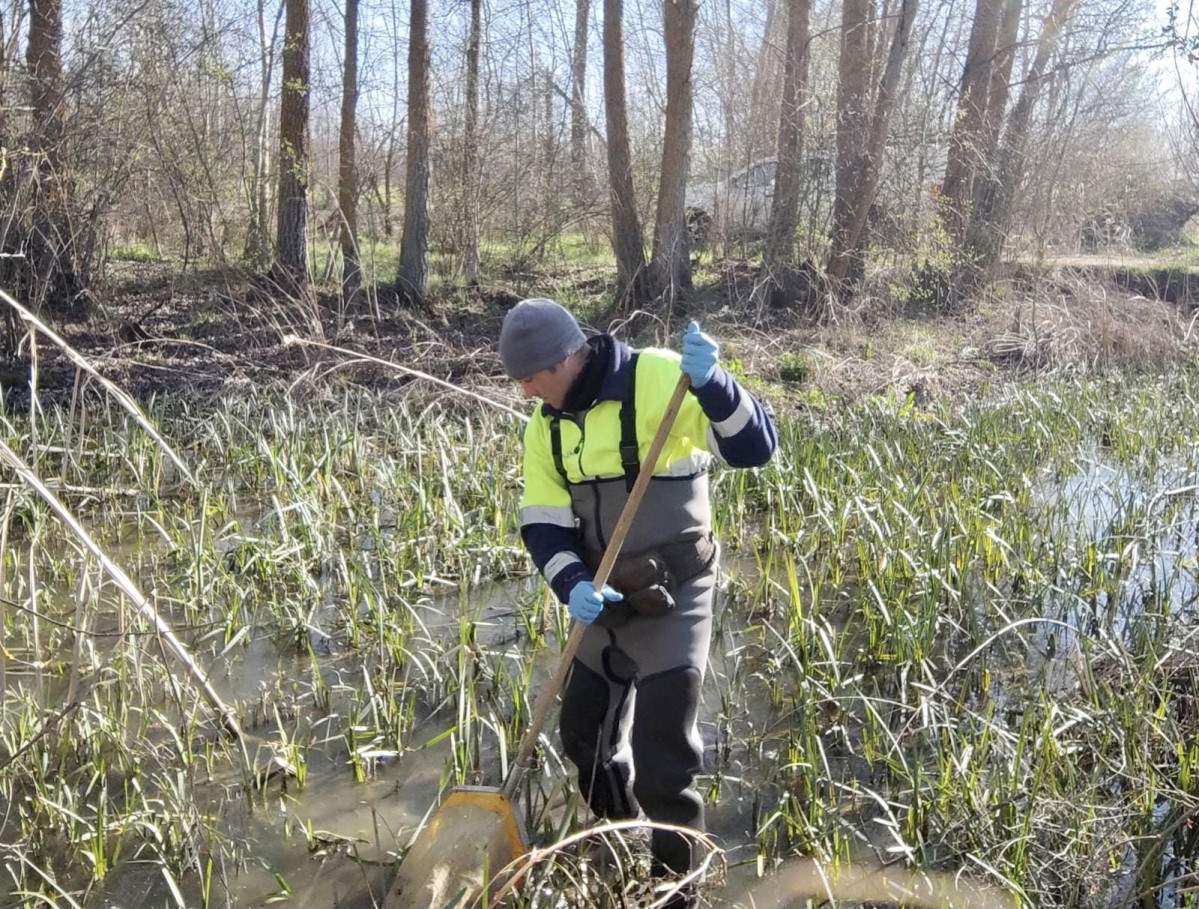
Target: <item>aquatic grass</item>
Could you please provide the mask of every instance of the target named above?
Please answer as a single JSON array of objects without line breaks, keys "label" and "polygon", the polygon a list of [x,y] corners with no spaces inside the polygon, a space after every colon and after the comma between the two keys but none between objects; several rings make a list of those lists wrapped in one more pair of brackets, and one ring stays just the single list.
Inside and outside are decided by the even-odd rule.
[{"label": "aquatic grass", "polygon": [[[1029,546],[1051,521],[1059,525],[1070,511],[1057,515],[1044,513],[1042,530],[1009,532],[1002,512],[1013,512],[1010,502],[1020,502],[1024,507],[1015,512],[1022,522],[1037,527],[1037,515],[1029,513],[1031,484],[1027,473],[997,469],[994,450],[990,445],[984,471],[959,471],[961,487],[949,485],[941,507],[901,498],[903,482],[879,483],[888,496],[870,503],[872,476],[891,469],[910,475],[912,470],[896,463],[893,449],[876,441],[883,424],[869,412],[871,442],[861,447],[862,458],[839,474],[793,484],[798,489],[845,490],[842,507],[813,496],[820,509],[811,519],[825,525],[826,539],[841,540],[853,535],[857,577],[863,591],[857,603],[866,628],[848,631],[865,637],[863,651],[876,665],[870,667],[872,677],[880,676],[878,663],[901,666],[900,675],[888,688],[912,692],[912,675],[928,672],[932,629],[948,615],[951,619],[962,598],[953,594],[960,582],[944,572],[946,567],[962,571],[975,566],[981,556],[984,584],[997,593],[1015,578],[1034,576],[1036,548]],[[1077,449],[1077,440],[1068,438],[1059,448],[1043,447],[1054,424],[1042,419],[1024,424],[1032,431],[1019,451],[1049,455],[1030,465],[1039,471],[1049,466],[1068,471],[1069,458]],[[1115,505],[1121,520],[1106,529],[1105,544],[1124,543],[1116,552],[1126,554],[1128,533],[1120,526],[1138,526],[1138,518],[1126,500]],[[1043,734],[1039,777],[1034,774],[1033,795],[1043,787],[1044,769],[1062,762],[1052,746],[1057,737]],[[905,768],[906,760],[892,769],[898,780],[911,779],[911,811],[921,816],[921,773]],[[1015,843],[1027,842],[1032,818],[1037,816],[1035,801],[1021,806],[1025,827]],[[939,516],[939,526],[908,533],[913,515]],[[1018,846],[1010,860],[1016,873],[1028,874],[1027,857]],[[958,633],[980,632],[976,615],[972,624],[965,616],[953,623]],[[1061,422],[1070,436],[1083,421],[1066,412]],[[922,465],[941,453],[934,444],[919,448]],[[987,489],[986,477],[1009,480],[1010,488]],[[1145,449],[1128,446],[1119,452],[1121,458],[1134,459]],[[986,431],[1000,428],[969,414],[977,429]],[[874,710],[866,713],[867,730],[880,728]],[[1113,577],[1103,577],[1105,588],[1119,587],[1119,568]],[[1072,788],[1074,780],[1054,781],[1054,792]],[[948,768],[947,750],[935,750],[941,765]],[[954,527],[968,545],[952,545]],[[813,552],[815,562],[827,562],[835,556]],[[943,731],[953,727],[924,720],[924,724]],[[895,649],[895,632],[910,643]],[[974,502],[959,494],[971,484]],[[929,552],[928,542],[938,543],[940,552]],[[944,794],[939,804],[950,804]],[[828,526],[840,518],[841,526]]]},{"label": "aquatic grass", "polygon": [[[922,868],[969,868],[1031,905],[1098,904],[1103,890],[1183,906],[1198,798],[1193,641],[1196,450],[1182,426],[1198,417],[1187,372],[1161,378],[1072,379],[919,409],[893,397],[782,415],[780,458],[763,470],[716,475],[717,521],[728,548],[704,715],[712,757],[702,788],[713,806],[744,796],[747,827],[724,833],[766,871],[799,852],[844,864],[869,853]],[[361,784],[404,773],[410,759],[447,743],[444,783],[500,780],[545,666],[566,634],[563,613],[534,579],[514,533],[520,441],[509,418],[473,406],[447,411],[419,393],[377,394],[334,383],[312,398],[267,393],[202,412],[186,406],[150,414],[193,467],[199,487],[173,482],[162,458],[130,442],[138,427],[114,413],[90,412],[85,426],[44,411],[37,430],[44,464],[58,483],[100,491],[62,494],[90,518],[196,652],[220,667],[265,659],[261,677],[235,693],[240,718],[291,760],[304,779],[238,780],[259,823],[276,815],[276,795],[301,800],[311,790],[314,761],[328,756]],[[98,580],[82,551],[55,539],[40,507],[14,498],[10,546],[34,539],[14,517],[20,508],[41,532],[36,549],[6,553],[8,598],[67,628],[9,609],[5,644],[20,660],[41,663],[47,693],[76,688],[84,705],[40,739],[49,704],[12,672],[0,730],[0,750],[20,758],[0,767],[0,801],[18,806],[25,861],[3,858],[22,891],[59,899],[132,872],[134,858],[158,868],[164,901],[212,901],[221,881],[234,889],[239,854],[222,816],[204,803],[204,779],[234,764],[227,744],[207,734],[190,699],[151,656],[156,643],[139,620],[119,625],[119,592]],[[560,838],[588,817],[564,782],[565,760],[551,749],[520,797],[530,828]],[[511,605],[498,609],[485,585],[498,578]]]}]

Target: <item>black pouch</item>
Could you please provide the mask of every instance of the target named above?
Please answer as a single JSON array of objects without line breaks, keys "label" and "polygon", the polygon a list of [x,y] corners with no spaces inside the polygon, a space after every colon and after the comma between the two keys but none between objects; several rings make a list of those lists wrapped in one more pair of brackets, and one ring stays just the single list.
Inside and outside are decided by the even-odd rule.
[{"label": "black pouch", "polygon": [[627,557],[623,564],[619,558],[612,574],[612,586],[624,592],[627,602],[637,614],[649,616],[662,615],[674,607],[675,582],[666,559],[655,549]]},{"label": "black pouch", "polygon": [[666,613],[675,606],[674,596],[675,582],[665,558],[656,550],[648,550],[640,553],[625,555],[618,558],[609,576],[608,584],[623,594],[624,600],[607,604],[594,623],[607,628],[619,628],[626,624],[634,615],[658,616]]},{"label": "black pouch", "polygon": [[656,550],[667,566],[673,581],[679,585],[684,584],[710,568],[716,560],[718,553],[718,547],[711,531],[699,535],[689,536],[662,544]]},{"label": "black pouch", "polygon": [[[675,597],[678,587],[708,568],[715,561],[717,550],[714,538],[710,532],[696,537],[689,537],[636,553],[618,556],[607,583],[624,595],[624,600],[607,604],[594,624],[609,628],[623,627],[635,614],[649,617],[663,615],[675,607]],[[594,572],[597,568],[601,557],[589,552],[588,564]]]}]

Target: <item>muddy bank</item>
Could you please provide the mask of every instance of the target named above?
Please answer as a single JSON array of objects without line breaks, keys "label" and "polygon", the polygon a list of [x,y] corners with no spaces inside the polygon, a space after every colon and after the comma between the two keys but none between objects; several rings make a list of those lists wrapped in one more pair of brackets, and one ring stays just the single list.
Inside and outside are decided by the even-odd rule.
[{"label": "muddy bank", "polygon": [[[1016,269],[989,295],[962,313],[913,315],[901,300],[904,275],[880,270],[858,297],[815,314],[798,306],[758,306],[752,299],[756,271],[744,263],[724,263],[713,280],[671,311],[624,313],[614,306],[607,285],[589,278],[582,287],[564,285],[564,276],[544,275],[541,286],[522,288],[529,295],[551,295],[566,301],[591,329],[617,331],[637,344],[675,346],[687,319],[698,318],[721,341],[726,361],[776,402],[846,399],[892,393],[913,396],[917,402],[1058,369],[1079,372],[1157,365],[1189,356],[1189,317],[1199,286],[1199,269],[1145,268],[1138,262],[1101,263],[1088,260],[1046,270]],[[202,410],[224,400],[283,386],[305,396],[319,395],[338,383],[422,393],[423,383],[386,366],[311,347],[285,344],[286,336],[299,333],[300,317],[283,302],[264,296],[251,276],[215,271],[177,276],[166,265],[138,265],[112,280],[91,320],[55,327],[103,375],[143,402],[181,399]],[[494,347],[503,314],[519,297],[499,286],[449,290],[423,311],[406,310],[386,294],[348,311],[333,297],[322,298],[322,328],[327,342],[402,365],[519,405],[519,392],[505,380]],[[0,364],[0,384],[7,409],[27,410],[32,380],[41,399],[68,402],[76,392],[77,370],[66,356],[41,337],[35,374],[27,342],[16,357]],[[80,388],[95,387],[84,376]]]}]

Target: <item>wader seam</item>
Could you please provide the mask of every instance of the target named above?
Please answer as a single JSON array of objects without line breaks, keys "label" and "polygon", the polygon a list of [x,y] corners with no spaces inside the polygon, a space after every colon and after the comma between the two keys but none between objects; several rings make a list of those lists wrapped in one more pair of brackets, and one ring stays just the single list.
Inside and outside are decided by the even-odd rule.
[{"label": "wader seam", "polygon": [[676,666],[663,670],[659,671],[638,679],[639,684],[644,685],[652,682],[664,676],[676,673],[682,670],[697,668],[692,663],[683,663]]}]

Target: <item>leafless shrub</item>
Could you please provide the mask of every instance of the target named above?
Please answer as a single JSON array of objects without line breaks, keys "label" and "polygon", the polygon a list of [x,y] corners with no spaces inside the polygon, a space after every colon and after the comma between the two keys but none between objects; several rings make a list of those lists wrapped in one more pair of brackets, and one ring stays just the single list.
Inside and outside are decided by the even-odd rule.
[{"label": "leafless shrub", "polygon": [[[1120,366],[1159,367],[1176,357],[1183,345],[1189,343],[1188,321],[1174,305],[1136,295],[1113,292],[1099,284],[1070,276],[1053,278],[1049,283],[1032,288],[1027,295],[999,307],[1007,325],[985,338],[980,346],[991,361],[1031,369],[1106,370]],[[993,317],[990,324],[994,326],[999,320]]]}]

